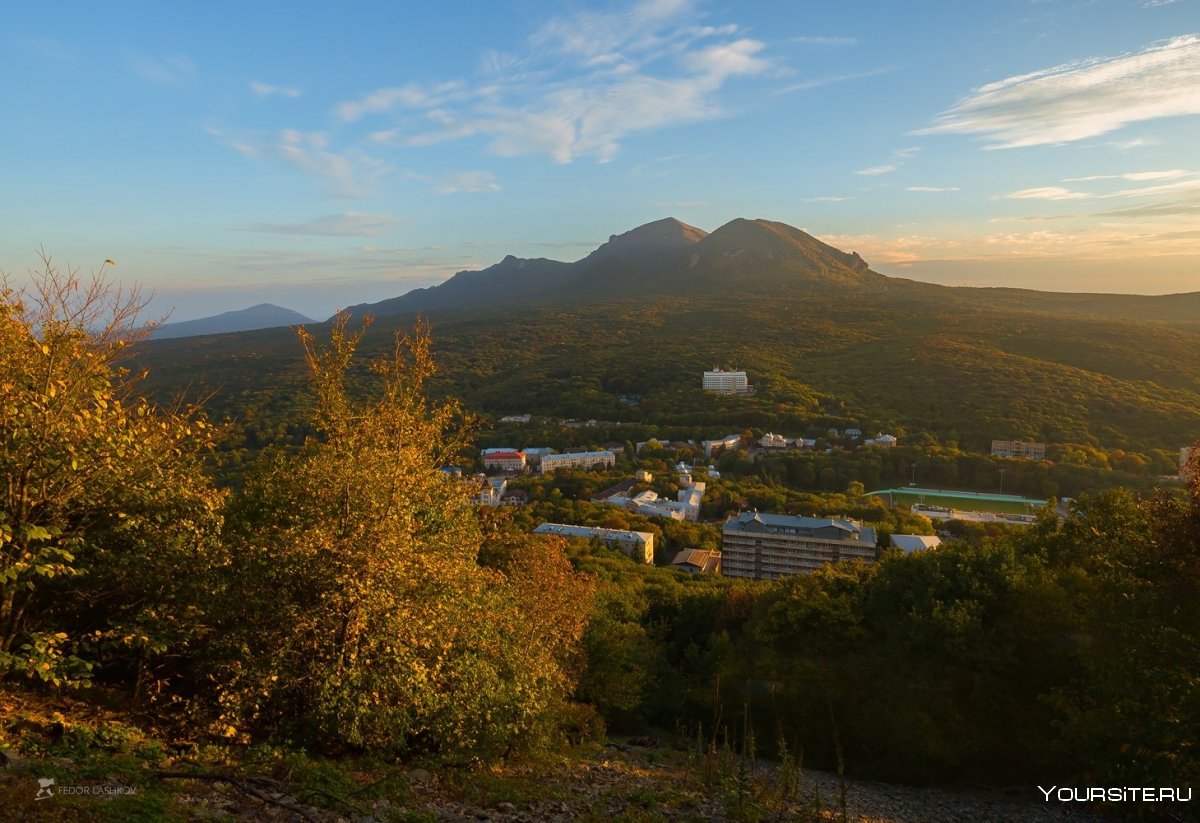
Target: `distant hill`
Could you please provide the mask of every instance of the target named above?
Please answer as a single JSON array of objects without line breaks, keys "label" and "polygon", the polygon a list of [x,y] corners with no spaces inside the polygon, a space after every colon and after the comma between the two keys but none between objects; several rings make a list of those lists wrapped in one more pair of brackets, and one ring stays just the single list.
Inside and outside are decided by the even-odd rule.
[{"label": "distant hill", "polygon": [[[460,272],[442,284],[353,310],[377,317],[360,348],[368,358],[390,349],[392,332],[408,328],[419,314],[431,320],[439,371],[430,388],[462,399],[471,409],[498,414],[518,412],[628,422],[686,438],[757,428],[807,436],[831,426],[900,433],[907,444],[925,433],[985,452],[993,439],[1023,439],[1151,453],[1166,467],[1200,431],[1200,293],[1157,296],[1053,293],[1028,290],[949,287],[884,276],[854,252],[841,251],[794,227],[766,220],[734,220],[711,233],[667,218],[616,236],[576,262],[509,257],[482,271]],[[214,414],[254,420],[266,439],[299,414],[295,402],[307,377],[295,335],[281,329],[149,345],[141,356],[155,390],[168,397],[182,386],[215,393],[209,404]],[[714,365],[746,369],[759,392],[751,398],[715,398],[700,391],[700,373]]]},{"label": "distant hill", "polygon": [[271,304],[263,303],[241,310],[225,312],[218,315],[182,322],[165,324],[153,330],[150,335],[151,339],[158,340],[219,334],[314,323],[315,321],[297,312]]},{"label": "distant hill", "polygon": [[460,272],[438,286],[415,290],[397,298],[351,307],[350,312],[385,315],[492,306],[499,304],[578,303],[604,299],[636,298],[651,295],[686,297],[717,296],[731,291],[768,294],[780,290],[857,290],[880,287],[890,279],[870,271],[866,262],[856,253],[844,253],[789,225],[763,220],[736,219],[710,233],[668,217],[615,236],[582,259],[569,264],[545,259],[521,259],[511,256],[484,270]]},{"label": "distant hill", "polygon": [[508,256],[484,270],[461,271],[439,285],[416,290],[376,303],[351,306],[352,314],[436,316],[520,305],[570,306],[604,301],[656,297],[693,298],[720,297],[804,297],[818,294],[925,305],[957,306],[970,310],[985,308],[1131,320],[1152,320],[1200,329],[1200,292],[1155,296],[1118,294],[1059,293],[1007,288],[949,287],[878,274],[857,252],[844,252],[795,227],[775,221],[737,218],[710,233],[670,217],[618,234],[579,261],[569,262]]}]

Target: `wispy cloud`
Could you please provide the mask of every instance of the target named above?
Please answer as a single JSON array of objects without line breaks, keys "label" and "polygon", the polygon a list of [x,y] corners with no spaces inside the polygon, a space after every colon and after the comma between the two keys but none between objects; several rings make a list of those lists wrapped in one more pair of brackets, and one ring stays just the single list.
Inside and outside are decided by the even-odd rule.
[{"label": "wispy cloud", "polygon": [[1004,195],[1002,199],[1025,200],[1041,200],[1056,201],[1086,199],[1092,196],[1086,193],[1071,190],[1057,186],[1047,186],[1020,190]]},{"label": "wispy cloud", "polygon": [[1172,5],[1179,0],[1143,0],[1142,6],[1145,8],[1154,8]]},{"label": "wispy cloud", "polygon": [[354,122],[365,116],[384,113],[400,108],[429,108],[442,105],[464,95],[464,85],[459,81],[450,81],[431,85],[425,85],[418,83],[409,83],[401,86],[381,88],[368,93],[356,100],[343,102],[337,106],[336,111],[339,118],[347,122]]},{"label": "wispy cloud", "polygon": [[408,177],[428,183],[432,192],[439,195],[446,195],[460,193],[474,193],[499,191],[502,187],[491,171],[461,171],[437,177],[415,173],[407,173]]},{"label": "wispy cloud", "polygon": [[180,54],[162,58],[133,54],[126,58],[127,67],[145,80],[163,85],[172,85],[194,77],[197,72],[196,62],[187,56]]},{"label": "wispy cloud", "polygon": [[1166,217],[1200,215],[1200,200],[1178,200],[1170,202],[1101,212],[1097,216],[1108,217],[1142,219],[1150,217]]},{"label": "wispy cloud", "polygon": [[1167,117],[1200,113],[1200,36],[1186,35],[1148,46],[1139,52],[1108,58],[1096,58],[1065,64],[985,85],[934,119],[934,124],[916,134],[980,134],[990,141],[986,148],[997,149],[1068,143],[1101,135],[1133,123]]},{"label": "wispy cloud", "polygon": [[947,187],[929,186],[910,186],[905,189],[910,192],[931,193],[955,192],[960,191],[960,187],[951,186]]},{"label": "wispy cloud", "polygon": [[[690,0],[647,0],[622,9],[578,12],[552,18],[530,34],[523,54],[489,51],[482,56],[487,82],[473,86],[462,81],[384,87],[336,106],[337,116],[347,122],[386,114],[396,121],[371,133],[370,140],[381,145],[426,146],[473,137],[483,138],[488,151],[499,156],[544,155],[561,164],[586,156],[604,162],[614,158],[623,140],[634,134],[677,126],[726,114],[718,93],[734,79],[768,74],[772,67],[763,42],[741,35],[736,25],[700,26]],[[493,76],[519,67],[528,82],[495,82]]]},{"label": "wispy cloud", "polygon": [[260,233],[309,236],[349,237],[354,236],[377,236],[406,222],[391,215],[348,211],[299,222],[260,222],[235,226],[234,230]]},{"label": "wispy cloud", "polygon": [[891,173],[896,170],[896,166],[892,164],[886,164],[882,165],[878,165],[856,170],[854,174],[862,176],[877,176]]},{"label": "wispy cloud", "polygon": [[249,87],[254,96],[260,99],[276,96],[295,99],[301,96],[301,92],[298,88],[278,86],[255,80],[249,83]]},{"label": "wispy cloud", "polygon": [[817,197],[806,198],[805,201],[815,203],[834,203],[843,202],[849,200],[850,198],[846,196],[815,196]]},{"label": "wispy cloud", "polygon": [[206,133],[244,156],[252,159],[277,161],[319,179],[326,185],[327,193],[336,198],[358,197],[366,194],[379,179],[392,171],[390,165],[357,149],[339,151],[332,149],[329,137],[321,132],[304,132],[293,129],[286,129],[274,134],[250,133],[230,133],[225,130],[210,126],[205,128]]},{"label": "wispy cloud", "polygon": [[1060,182],[1083,182],[1103,180],[1112,180],[1121,179],[1134,182],[1155,180],[1174,179],[1189,175],[1187,171],[1180,169],[1175,170],[1138,172],[1110,175],[1094,175],[1072,178],[1065,178]]},{"label": "wispy cloud", "polygon": [[286,129],[278,134],[278,139],[267,147],[267,151],[292,167],[323,180],[332,194],[341,197],[363,196],[373,182],[391,170],[387,164],[356,151],[338,152],[331,149],[326,135],[318,132],[307,133],[292,129]]},{"label": "wispy cloud", "polygon": [[[1165,195],[1169,196],[1200,190],[1200,175],[1190,172],[1182,172],[1164,179],[1176,178],[1172,182],[1146,186],[1142,186],[1100,193],[1091,193],[1078,191],[1058,186],[1050,186],[1025,189],[1002,196],[1002,199],[1064,200],[1141,198]],[[1139,176],[1135,177],[1121,175],[1112,177],[1081,178],[1086,179],[1125,179],[1147,181],[1165,178]]]},{"label": "wispy cloud", "polygon": [[817,88],[832,84],[882,75],[893,71],[893,67],[883,67],[864,71],[807,80],[787,85],[772,92],[774,94],[784,94]]},{"label": "wispy cloud", "polygon": [[1161,141],[1156,138],[1149,138],[1139,137],[1121,141],[1113,141],[1103,144],[1111,148],[1123,151],[1160,145]]}]

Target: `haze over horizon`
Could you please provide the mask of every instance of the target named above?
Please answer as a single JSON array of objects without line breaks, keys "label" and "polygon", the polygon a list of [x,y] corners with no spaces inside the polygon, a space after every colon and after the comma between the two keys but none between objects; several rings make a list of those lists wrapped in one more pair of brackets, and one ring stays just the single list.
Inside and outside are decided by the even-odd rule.
[{"label": "haze over horizon", "polygon": [[930,3],[915,9],[875,1],[815,8],[677,0],[575,4],[566,11],[515,1],[397,11],[390,3],[356,3],[351,14],[333,5],[104,8],[72,3],[8,10],[0,88],[10,121],[0,140],[9,162],[0,228],[0,269],[21,278],[40,247],[87,272],[113,257],[117,276],[156,292],[155,312],[173,308],[175,322],[269,301],[320,318],[339,306],[386,299],[512,255],[575,261],[613,235],[669,215],[709,231],[738,216],[782,221],[863,257],[881,273],[946,284],[1139,293],[1200,291],[1200,25],[1193,0],[1137,0],[1089,3],[1030,0],[982,4]]}]

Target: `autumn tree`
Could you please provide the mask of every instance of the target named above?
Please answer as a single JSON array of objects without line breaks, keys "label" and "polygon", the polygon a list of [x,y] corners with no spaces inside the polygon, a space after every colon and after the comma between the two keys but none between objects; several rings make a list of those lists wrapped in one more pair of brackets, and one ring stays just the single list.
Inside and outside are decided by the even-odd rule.
[{"label": "autumn tree", "polygon": [[216,435],[194,408],[179,404],[165,410],[136,395],[139,378],[121,364],[128,345],[146,334],[137,317],[146,304],[138,292],[121,290],[109,277],[108,262],[88,281],[71,269],[60,269],[44,254],[41,269],[22,287],[0,282],[0,510],[0,675],[22,673],[57,685],[84,680],[96,665],[141,687],[158,678],[161,663],[183,654],[205,630],[202,590],[216,561],[221,498],[204,472],[203,457]]},{"label": "autumn tree", "polygon": [[544,726],[546,716],[572,688],[574,674],[567,659],[582,633],[589,589],[560,557],[514,547],[488,566],[479,562],[484,538],[465,483],[438,470],[458,446],[459,408],[427,403],[422,385],[433,372],[428,329],[397,337],[393,352],[372,365],[377,392],[359,400],[346,387],[362,332],[348,334],[346,314],[333,323],[330,345],[320,345],[308,331],[300,330],[316,400],[313,423],[316,434],[297,453],[268,455],[250,475],[230,510],[227,534],[234,559],[228,606],[227,649],[213,676],[222,686],[222,730],[231,735],[248,730],[286,730],[294,737],[329,747],[347,746],[396,751],[432,750],[486,756],[501,753]]}]

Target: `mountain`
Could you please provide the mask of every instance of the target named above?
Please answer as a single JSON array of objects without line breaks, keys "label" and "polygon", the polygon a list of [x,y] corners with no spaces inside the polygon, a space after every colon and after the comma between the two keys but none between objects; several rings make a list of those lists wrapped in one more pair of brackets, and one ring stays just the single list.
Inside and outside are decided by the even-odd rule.
[{"label": "mountain", "polygon": [[576,304],[598,300],[666,296],[693,297],[725,295],[732,287],[744,292],[769,294],[779,289],[811,290],[880,288],[888,279],[869,270],[868,265],[857,253],[844,253],[793,227],[772,221],[736,219],[710,233],[668,217],[615,236],[582,259],[569,264],[545,259],[521,259],[511,256],[484,270],[460,272],[438,286],[421,289],[379,303],[354,306],[349,311],[382,316],[412,312],[431,312],[489,307],[501,304]]},{"label": "mountain", "polygon": [[[750,427],[808,436],[838,426],[902,433],[906,443],[927,435],[985,453],[993,439],[1021,439],[1138,452],[1165,473],[1183,445],[1200,437],[1200,293],[1165,295],[1064,294],[1029,290],[949,287],[884,276],[855,253],[839,250],[792,226],[767,220],[736,219],[710,233],[669,218],[619,234],[575,262],[509,257],[482,271],[461,272],[438,286],[354,309],[377,318],[359,348],[367,359],[391,349],[393,333],[409,328],[418,313],[431,319],[439,371],[430,389],[462,399],[471,409],[501,415],[520,411],[566,418],[615,420],[644,427],[637,436],[705,437]],[[306,369],[293,334],[278,329],[192,340],[154,342],[140,352],[154,391],[168,398],[182,387],[214,393],[208,404],[214,416],[253,421],[254,442],[267,442],[294,422]],[[715,364],[747,370],[758,394],[733,400],[702,394],[699,375]]]},{"label": "mountain", "polygon": [[315,321],[294,311],[271,304],[263,303],[241,310],[230,311],[213,316],[175,323],[165,324],[151,331],[150,338],[156,340],[200,336],[315,323]]}]

